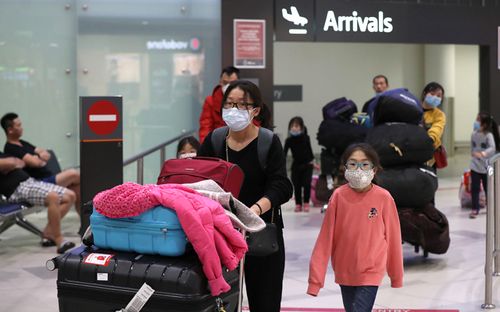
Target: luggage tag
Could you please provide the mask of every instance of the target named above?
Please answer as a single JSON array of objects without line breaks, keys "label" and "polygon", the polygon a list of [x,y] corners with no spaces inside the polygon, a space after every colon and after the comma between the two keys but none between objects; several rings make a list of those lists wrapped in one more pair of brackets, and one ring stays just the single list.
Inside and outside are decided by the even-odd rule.
[{"label": "luggage tag", "polygon": [[226,312],[225,307],[224,309],[224,304],[221,298],[219,297],[217,297],[216,300],[216,307],[215,311],[218,312]]},{"label": "luggage tag", "polygon": [[136,294],[124,309],[118,310],[115,312],[139,312],[147,302],[154,292],[154,290],[150,286],[145,283],[141,287]]}]

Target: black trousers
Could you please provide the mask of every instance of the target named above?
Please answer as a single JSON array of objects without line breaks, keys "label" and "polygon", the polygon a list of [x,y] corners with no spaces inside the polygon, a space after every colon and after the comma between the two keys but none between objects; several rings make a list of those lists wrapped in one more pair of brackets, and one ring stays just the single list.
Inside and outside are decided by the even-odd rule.
[{"label": "black trousers", "polygon": [[279,251],[269,256],[263,257],[246,256],[244,267],[245,273],[245,282],[250,311],[255,312],[279,312],[281,305],[285,259],[285,249],[282,229],[278,229],[277,233],[278,237]]},{"label": "black trousers", "polygon": [[478,172],[471,170],[471,190],[472,210],[475,211],[479,211],[480,207],[479,200],[481,181],[485,192],[486,197],[487,195],[487,174],[478,173]]},{"label": "black trousers", "polygon": [[[291,170],[291,178],[294,188],[295,201],[297,205],[301,205],[305,203],[309,203],[311,190],[311,185],[313,169],[313,165],[309,163],[304,164],[299,165],[293,164]],[[303,198],[302,195],[302,190],[303,192]]]}]

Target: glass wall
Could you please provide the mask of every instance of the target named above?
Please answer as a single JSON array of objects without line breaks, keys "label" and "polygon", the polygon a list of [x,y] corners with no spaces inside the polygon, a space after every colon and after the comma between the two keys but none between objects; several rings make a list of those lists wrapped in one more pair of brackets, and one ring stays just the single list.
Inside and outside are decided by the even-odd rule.
[{"label": "glass wall", "polygon": [[[217,82],[220,69],[220,0],[155,0],[133,1],[129,0],[59,1],[0,1],[0,101],[3,112],[13,110],[20,113],[25,127],[25,138],[42,146],[52,147],[64,161],[62,165],[78,164],[78,96],[123,95],[124,155],[125,159],[180,134],[182,130],[189,131],[198,127],[198,118],[203,100]],[[145,160],[145,183],[154,182],[159,170],[159,155],[153,155]],[[125,169],[125,180],[135,180],[135,166]],[[173,145],[168,151],[167,157],[174,157]],[[10,48],[10,42],[16,43]]]},{"label": "glass wall", "polygon": [[[78,129],[77,121],[76,62],[76,37],[77,29],[75,8],[71,1],[34,1],[2,0],[0,4],[0,115],[10,112],[18,113],[23,123],[24,133],[23,138],[39,146],[54,149],[63,167],[77,165]],[[1,130],[0,139],[0,149],[3,150],[5,138]]]}]

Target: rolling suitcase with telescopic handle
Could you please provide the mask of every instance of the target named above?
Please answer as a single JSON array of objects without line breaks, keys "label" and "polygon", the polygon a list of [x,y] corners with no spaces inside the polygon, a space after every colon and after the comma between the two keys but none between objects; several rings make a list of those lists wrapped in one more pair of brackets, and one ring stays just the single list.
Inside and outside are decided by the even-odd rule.
[{"label": "rolling suitcase with telescopic handle", "polygon": [[155,255],[145,255],[141,254],[102,249],[95,247],[81,246],[63,255],[47,261],[47,269],[58,269],[57,287],[60,312],[114,312],[119,311],[127,305],[145,282],[155,291],[140,312],[193,311],[207,312],[220,311],[236,311],[238,302],[239,286],[238,270],[229,271],[225,270],[223,276],[231,287],[230,291],[214,298],[210,293],[207,280],[203,272],[201,264],[195,252],[188,252],[184,255],[179,257],[167,257]]}]

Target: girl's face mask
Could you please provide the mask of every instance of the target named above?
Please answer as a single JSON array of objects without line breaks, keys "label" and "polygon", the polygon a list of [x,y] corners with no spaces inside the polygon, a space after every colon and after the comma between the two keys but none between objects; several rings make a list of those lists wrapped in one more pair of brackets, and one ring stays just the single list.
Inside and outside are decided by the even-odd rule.
[{"label": "girl's face mask", "polygon": [[345,172],[345,178],[348,182],[350,187],[354,189],[363,189],[370,185],[374,177],[374,171],[373,169],[367,170],[363,170],[360,168],[358,168],[353,170],[351,169],[346,169]]},{"label": "girl's face mask", "polygon": [[427,94],[424,100],[428,105],[434,107],[434,108],[439,106],[440,105],[442,100],[438,97],[430,94]]},{"label": "girl's face mask", "polygon": [[192,158],[197,156],[197,153],[180,153],[178,157],[179,159]]}]

